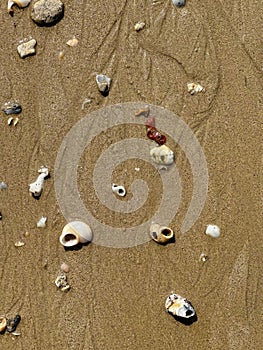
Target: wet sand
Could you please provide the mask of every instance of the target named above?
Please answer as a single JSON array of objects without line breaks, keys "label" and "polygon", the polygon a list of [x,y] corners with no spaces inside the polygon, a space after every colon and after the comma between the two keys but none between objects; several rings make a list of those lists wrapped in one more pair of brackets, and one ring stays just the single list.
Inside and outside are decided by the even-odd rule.
[{"label": "wet sand", "polygon": [[[262,154],[262,38],[261,2],[189,0],[184,8],[175,9],[170,1],[77,1],[65,1],[65,17],[54,27],[38,27],[30,18],[30,7],[21,10],[15,8],[13,17],[8,16],[6,3],[1,2],[0,101],[18,100],[24,109],[15,128],[7,125],[7,117],[2,112],[0,127],[1,143],[0,181],[8,182],[8,189],[0,191],[0,209],[3,217],[0,223],[1,314],[21,314],[20,336],[0,335],[1,349],[96,349],[213,349],[261,349],[263,341],[261,329],[262,311],[262,205],[260,192],[262,180],[261,158]],[[194,132],[205,153],[209,175],[209,187],[204,209],[193,227],[185,235],[179,232],[192,196],[193,182],[190,166],[183,151],[176,147],[176,165],[180,173],[183,189],[180,207],[171,224],[176,236],[176,243],[164,246],[150,242],[128,249],[114,249],[92,244],[67,252],[57,240],[66,222],[57,203],[54,187],[54,166],[61,142],[73,125],[91,112],[106,106],[125,102],[141,102],[164,107],[179,116]],[[100,138],[96,138],[83,154],[78,172],[80,193],[87,208],[100,208],[97,200],[88,196],[89,170],[95,164],[101,149]],[[172,290],[188,298],[196,309],[198,320],[190,326],[183,325],[166,313],[164,307],[165,299]],[[160,180],[147,164],[139,164],[152,193],[146,212],[152,212],[158,203],[158,194],[162,191]],[[48,165],[51,173],[40,199],[35,201],[29,194],[28,184],[34,182],[40,165]],[[135,163],[131,161],[118,168],[113,175],[113,182],[124,181],[128,191],[133,180]],[[30,36],[37,40],[36,55],[22,59],[17,55],[18,40]],[[66,294],[57,289],[54,282],[63,260],[71,266],[67,276],[72,289]],[[121,137],[144,137],[144,129],[121,127],[108,135],[113,143]],[[109,97],[103,97],[97,90],[95,75],[102,72],[113,78]],[[215,222],[221,229],[221,236],[214,240],[204,234],[205,225]],[[205,86],[205,92],[192,96],[186,91],[189,80]],[[36,228],[36,223],[42,215],[49,217],[47,227],[42,230]],[[145,20],[146,26],[139,34],[133,30],[134,23]],[[116,212],[112,217],[113,226],[120,227],[123,219]],[[74,48],[65,44],[75,35],[80,43]],[[21,238],[26,245],[17,249],[13,244]],[[204,264],[198,260],[203,251],[209,258]],[[134,222],[144,219],[144,212],[138,212]],[[82,110],[84,98],[89,98],[93,101]],[[97,215],[103,222],[105,213],[98,209]],[[66,53],[62,60],[58,55],[62,50]],[[22,236],[27,231],[31,234],[27,239]]]}]

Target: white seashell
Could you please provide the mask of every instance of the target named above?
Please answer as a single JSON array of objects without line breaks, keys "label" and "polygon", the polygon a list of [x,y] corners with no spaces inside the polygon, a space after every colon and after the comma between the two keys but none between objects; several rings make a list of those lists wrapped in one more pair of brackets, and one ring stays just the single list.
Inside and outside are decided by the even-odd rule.
[{"label": "white seashell", "polygon": [[164,244],[169,242],[174,236],[174,234],[171,228],[165,226],[161,226],[158,224],[152,224],[150,227],[150,235],[152,239],[158,243]]},{"label": "white seashell", "polygon": [[172,0],[173,4],[178,7],[181,7],[185,5],[185,0]]},{"label": "white seashell", "polygon": [[38,171],[40,174],[35,182],[30,184],[29,186],[29,190],[35,197],[39,197],[41,194],[43,190],[44,180],[49,174],[49,171],[47,167],[42,166]]},{"label": "white seashell", "polygon": [[82,104],[82,105],[81,109],[84,110],[86,105],[91,103],[92,102],[91,99],[87,98],[85,98]]},{"label": "white seashell", "polygon": [[195,311],[193,307],[190,302],[186,299],[172,292],[171,293],[166,300],[165,305],[166,311],[170,313],[175,316],[178,316],[184,318],[190,318],[194,316],[195,315]]},{"label": "white seashell", "polygon": [[31,40],[21,43],[17,48],[17,50],[21,58],[23,58],[27,56],[35,54],[35,47],[36,43],[37,43],[35,39],[31,39]]},{"label": "white seashell", "polygon": [[151,149],[150,154],[154,162],[161,165],[171,165],[174,161],[174,154],[172,150],[168,147],[165,145],[161,145],[163,146],[153,147],[155,148]]},{"label": "white seashell", "polygon": [[68,223],[63,229],[60,237],[59,240],[62,245],[66,247],[71,247],[76,245],[80,243],[84,243],[92,241],[92,236],[93,238],[92,232],[90,228],[86,223],[79,221],[75,221]]},{"label": "white seashell", "polygon": [[11,126],[13,122],[14,118],[13,117],[9,117],[7,121],[8,125]]},{"label": "white seashell", "polygon": [[208,225],[207,224],[206,234],[212,237],[217,238],[220,236],[220,230],[218,226],[214,225],[210,225],[212,224]]},{"label": "white seashell", "polygon": [[42,174],[46,174],[45,175],[46,178],[49,174],[49,170],[46,166],[42,166],[38,169],[38,173]]},{"label": "white seashell", "polygon": [[112,184],[112,191],[118,195],[122,197],[124,197],[126,195],[126,191],[124,187],[123,186],[115,185],[117,184]]},{"label": "white seashell", "polygon": [[134,27],[134,30],[138,32],[138,31],[142,30],[145,26],[146,24],[144,22],[140,21],[136,23]]},{"label": "white seashell", "polygon": [[37,223],[37,227],[40,228],[45,228],[46,227],[46,223],[47,219],[46,217],[41,217],[41,218]]},{"label": "white seashell", "polygon": [[78,45],[78,39],[75,37],[71,38],[73,39],[68,40],[66,44],[71,47],[74,47]]},{"label": "white seashell", "polygon": [[99,91],[103,94],[107,94],[108,93],[110,88],[111,80],[108,76],[101,74],[97,75],[96,76],[96,80]]},{"label": "white seashell", "polygon": [[200,84],[192,83],[187,83],[188,92],[192,95],[195,95],[193,94],[198,93],[204,91],[204,89]]},{"label": "white seashell", "polygon": [[29,4],[31,0],[9,0],[8,3],[8,13],[13,13],[13,8],[12,10],[13,5],[17,5],[19,8],[23,8],[29,5]]}]

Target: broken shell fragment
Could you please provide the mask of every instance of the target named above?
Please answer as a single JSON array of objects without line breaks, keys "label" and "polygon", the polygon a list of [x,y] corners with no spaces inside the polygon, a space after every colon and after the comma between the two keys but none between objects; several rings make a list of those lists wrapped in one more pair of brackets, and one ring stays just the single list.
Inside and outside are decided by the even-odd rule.
[{"label": "broken shell fragment", "polygon": [[46,217],[41,217],[41,218],[37,223],[37,227],[40,228],[45,228],[46,227],[46,223],[47,219]]},{"label": "broken shell fragment", "polygon": [[78,39],[75,37],[71,38],[73,39],[68,40],[66,44],[71,47],[74,47],[78,45]]},{"label": "broken shell fragment", "polygon": [[41,194],[43,190],[44,180],[49,174],[48,168],[44,167],[41,167],[38,171],[40,174],[35,182],[30,184],[29,187],[29,192],[31,192],[35,197],[39,197]]},{"label": "broken shell fragment", "polygon": [[8,186],[5,182],[1,182],[0,185],[0,189],[2,190],[3,189],[7,189],[8,187]]},{"label": "broken shell fragment", "polygon": [[32,20],[39,25],[44,25],[49,26],[55,24],[63,17],[64,11],[64,4],[59,0],[37,0],[33,5],[31,15]]},{"label": "broken shell fragment", "polygon": [[12,7],[15,5],[16,5],[20,8],[24,8],[28,6],[31,0],[9,0],[8,3],[8,13],[13,13],[13,11]]},{"label": "broken shell fragment", "polygon": [[17,241],[17,243],[16,241],[14,245],[16,246],[14,247],[21,247],[25,245],[25,243],[21,241]]},{"label": "broken shell fragment", "polygon": [[162,165],[171,165],[174,161],[174,154],[172,150],[168,147],[165,145],[161,145],[163,146],[155,147],[150,151],[150,155],[155,163]]},{"label": "broken shell fragment", "polygon": [[117,184],[112,184],[112,191],[118,195],[122,197],[123,197],[126,195],[126,191],[124,187],[125,186],[115,185]]},{"label": "broken shell fragment", "polygon": [[185,298],[184,298],[179,295],[172,292],[171,293],[166,300],[165,305],[166,311],[172,315],[184,318],[190,318],[194,316],[195,315],[195,311],[193,307],[189,301]]},{"label": "broken shell fragment", "polygon": [[200,84],[192,83],[187,83],[188,92],[192,95],[195,95],[193,94],[198,93],[204,91],[204,89]]},{"label": "broken shell fragment", "polygon": [[172,0],[173,4],[177,7],[181,7],[185,5],[185,0]]},{"label": "broken shell fragment", "polygon": [[59,240],[62,245],[66,247],[71,247],[76,245],[80,243],[86,243],[92,241],[93,236],[92,233],[91,229],[86,223],[79,221],[73,221],[64,226],[60,237]]},{"label": "broken shell fragment", "polygon": [[17,50],[21,58],[22,58],[35,54],[35,47],[36,43],[37,43],[35,39],[30,39],[32,40],[26,41],[20,44],[17,48]]},{"label": "broken shell fragment", "polygon": [[148,118],[150,111],[150,110],[149,106],[144,106],[146,107],[142,108],[135,112],[135,117],[143,116],[147,118]]},{"label": "broken shell fragment", "polygon": [[212,224],[208,225],[207,224],[206,234],[214,238],[218,238],[220,235],[220,230],[218,226],[214,225],[210,225]]},{"label": "broken shell fragment", "polygon": [[18,102],[14,101],[10,101],[5,103],[4,103],[1,108],[2,112],[3,110],[6,115],[14,114],[18,114],[21,113],[22,109],[21,105]]},{"label": "broken shell fragment", "polygon": [[57,277],[55,281],[56,286],[62,290],[62,291],[66,291],[70,289],[70,286],[67,281],[67,277],[64,272],[61,272]]},{"label": "broken shell fragment", "polygon": [[0,317],[0,333],[4,332],[7,326],[7,321],[6,317]]},{"label": "broken shell fragment", "polygon": [[103,74],[99,74],[97,75],[96,76],[96,80],[99,91],[103,94],[107,94],[109,92],[111,81],[111,79],[107,76]]},{"label": "broken shell fragment", "polygon": [[21,316],[20,315],[16,315],[13,320],[8,318],[7,323],[7,332],[11,333],[15,332],[16,329],[18,325],[21,320]]},{"label": "broken shell fragment", "polygon": [[136,23],[134,27],[134,30],[138,32],[138,31],[142,30],[145,26],[146,24],[144,22],[140,21]]},{"label": "broken shell fragment", "polygon": [[165,226],[161,226],[158,224],[152,224],[150,227],[150,235],[152,239],[158,243],[163,244],[165,244],[172,240],[174,236],[173,230],[170,228]]}]

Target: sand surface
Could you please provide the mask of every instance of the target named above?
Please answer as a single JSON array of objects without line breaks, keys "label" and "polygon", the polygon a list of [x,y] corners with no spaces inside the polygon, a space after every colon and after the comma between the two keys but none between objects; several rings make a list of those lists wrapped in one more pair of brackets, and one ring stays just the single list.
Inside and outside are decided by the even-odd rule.
[{"label": "sand surface", "polygon": [[[188,0],[184,8],[174,8],[171,1],[119,1],[65,1],[65,16],[57,25],[47,28],[37,26],[30,18],[31,5],[24,9],[14,8],[14,17],[8,16],[6,0],[1,2],[0,15],[0,103],[17,99],[24,109],[15,128],[7,125],[7,118],[2,111],[0,126],[1,144],[0,181],[8,182],[8,190],[0,190],[0,209],[3,217],[0,223],[0,273],[1,293],[0,314],[14,315],[20,313],[22,320],[17,330],[21,335],[0,334],[0,350],[22,349],[33,350],[69,349],[73,350],[198,349],[261,349],[263,345],[262,325],[262,206],[260,190],[262,146],[262,1]],[[183,191],[179,209],[171,224],[176,236],[176,244],[161,246],[152,241],[128,249],[116,249],[90,244],[77,250],[65,250],[57,240],[66,221],[60,211],[54,188],[54,170],[57,154],[62,141],[73,125],[91,112],[104,107],[125,102],[141,102],[163,107],[179,116],[194,132],[205,154],[209,175],[209,186],[204,208],[195,224],[186,234],[179,233],[192,196],[193,182],[190,166],[183,151],[170,140],[169,146],[176,152],[176,165],[181,177]],[[150,163],[127,161],[112,174],[112,182],[123,183],[129,192],[135,176],[134,167],[141,167],[139,177],[148,181],[150,199],[141,211],[125,216],[102,208],[92,189],[91,172],[105,145],[130,137],[146,139],[144,126],[130,127],[126,125],[107,130],[106,136],[96,137],[83,153],[78,171],[78,184],[83,202],[100,220],[114,227],[137,225],[156,210],[162,191],[162,183]],[[198,320],[189,326],[180,323],[165,312],[164,303],[171,290],[188,298],[196,309]],[[47,164],[51,173],[40,199],[36,200],[29,195],[28,184],[35,181],[38,168]],[[37,54],[22,60],[17,53],[18,40],[31,36],[37,40]],[[66,294],[57,289],[54,282],[63,260],[71,266],[67,276],[72,289]],[[113,78],[109,97],[103,97],[97,90],[95,75],[102,72]],[[218,240],[204,235],[205,224],[216,223],[222,232]],[[186,91],[189,80],[205,86],[205,92],[192,96]],[[36,228],[36,223],[42,215],[49,217],[47,227],[43,230]],[[146,26],[139,34],[133,30],[134,23],[145,20]],[[79,41],[77,47],[68,47],[65,43],[75,35]],[[204,264],[198,260],[201,253],[206,253],[209,258]],[[89,98],[93,101],[82,110],[84,98]],[[26,244],[18,249],[13,245],[19,239]],[[64,59],[59,58],[59,51],[65,51]],[[23,237],[28,230],[30,237]]]}]

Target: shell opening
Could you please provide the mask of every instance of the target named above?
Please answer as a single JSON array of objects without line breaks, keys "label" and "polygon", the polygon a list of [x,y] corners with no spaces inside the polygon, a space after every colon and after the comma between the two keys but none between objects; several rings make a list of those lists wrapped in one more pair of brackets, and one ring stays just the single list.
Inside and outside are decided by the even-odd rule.
[{"label": "shell opening", "polygon": [[172,231],[168,228],[164,228],[161,232],[164,236],[170,236]]},{"label": "shell opening", "polygon": [[65,243],[70,242],[74,240],[76,240],[76,236],[74,234],[70,233],[69,233],[65,235],[63,239],[63,240]]}]

